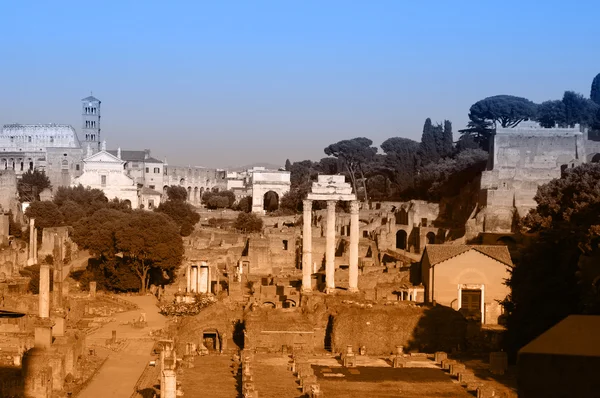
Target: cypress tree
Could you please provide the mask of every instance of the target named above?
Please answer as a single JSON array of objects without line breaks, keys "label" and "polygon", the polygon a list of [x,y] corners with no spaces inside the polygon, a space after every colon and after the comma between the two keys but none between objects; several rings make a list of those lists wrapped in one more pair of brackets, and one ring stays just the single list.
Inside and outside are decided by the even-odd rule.
[{"label": "cypress tree", "polygon": [[436,137],[435,127],[433,125],[430,118],[427,118],[424,124],[423,132],[422,136],[418,155],[420,167],[429,163],[438,161],[440,157],[437,149],[438,147]]},{"label": "cypress tree", "polygon": [[596,103],[596,104],[600,105],[600,72],[593,80],[591,87],[590,99]]}]

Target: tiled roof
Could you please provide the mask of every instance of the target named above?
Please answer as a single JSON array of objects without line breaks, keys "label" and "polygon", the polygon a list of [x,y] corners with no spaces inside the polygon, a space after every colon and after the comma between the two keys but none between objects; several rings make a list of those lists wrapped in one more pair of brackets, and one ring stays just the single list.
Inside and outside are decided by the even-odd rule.
[{"label": "tiled roof", "polygon": [[432,266],[464,253],[471,250],[477,251],[500,262],[512,267],[513,265],[508,248],[503,245],[463,245],[441,244],[428,244],[425,249],[424,257],[426,255],[428,256],[430,265]]},{"label": "tiled roof", "polygon": [[[146,158],[146,152],[142,150],[121,150],[121,159],[126,161],[135,162],[161,163],[163,162],[154,158],[150,157]],[[117,157],[118,150],[108,150],[107,152]]]},{"label": "tiled roof", "polygon": [[142,187],[140,190],[140,194],[145,195],[162,195],[161,193],[155,190],[148,187]]},{"label": "tiled roof", "polygon": [[84,101],[95,101],[99,102],[101,101],[93,96],[89,96],[81,100]]}]

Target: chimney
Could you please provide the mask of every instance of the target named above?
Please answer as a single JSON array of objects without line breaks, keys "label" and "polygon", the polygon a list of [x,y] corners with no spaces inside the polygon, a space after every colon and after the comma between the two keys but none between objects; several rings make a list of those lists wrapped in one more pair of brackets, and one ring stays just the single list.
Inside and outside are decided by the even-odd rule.
[{"label": "chimney", "polygon": [[145,154],[144,155],[144,159],[148,159],[150,156],[150,149],[144,149]]},{"label": "chimney", "polygon": [[117,150],[117,156],[120,160],[121,158],[121,150],[120,146]]}]

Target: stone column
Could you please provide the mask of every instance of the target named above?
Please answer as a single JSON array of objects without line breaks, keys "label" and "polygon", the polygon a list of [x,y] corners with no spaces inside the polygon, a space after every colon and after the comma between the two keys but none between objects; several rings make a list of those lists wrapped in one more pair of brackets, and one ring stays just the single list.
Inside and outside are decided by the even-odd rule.
[{"label": "stone column", "polygon": [[327,203],[326,248],[326,293],[333,293],[335,289],[335,283],[334,279],[335,271],[335,245],[336,241],[335,230],[335,218],[336,200],[328,200]]},{"label": "stone column", "polygon": [[349,292],[358,292],[358,254],[359,232],[359,205],[358,201],[351,201],[350,206],[350,235],[349,258]]},{"label": "stone column", "polygon": [[165,391],[161,390],[160,394],[161,398],[176,398],[176,393],[177,389],[176,382],[176,374],[175,370],[167,369],[162,371],[162,376],[163,380],[162,386]]},{"label": "stone column", "polygon": [[192,265],[190,269],[191,269],[190,276],[191,274],[190,292],[198,292],[198,266],[196,266]]},{"label": "stone column", "polygon": [[34,264],[38,264],[38,243],[37,228],[34,228],[33,231],[33,243],[34,241],[33,248],[33,258]]},{"label": "stone column", "polygon": [[312,290],[312,284],[311,279],[313,263],[312,262],[312,200],[303,200],[303,224],[302,247],[302,291],[308,292]]},{"label": "stone column", "polygon": [[50,312],[50,269],[49,265],[44,263],[40,265],[40,274],[39,297],[39,316],[42,318],[49,318]]},{"label": "stone column", "polygon": [[30,266],[34,264],[34,241],[35,223],[35,219],[31,218],[29,222],[29,248],[28,265]]},{"label": "stone column", "polygon": [[95,298],[96,296],[96,291],[97,285],[96,281],[91,281],[93,282],[89,282],[89,294],[91,298]]}]

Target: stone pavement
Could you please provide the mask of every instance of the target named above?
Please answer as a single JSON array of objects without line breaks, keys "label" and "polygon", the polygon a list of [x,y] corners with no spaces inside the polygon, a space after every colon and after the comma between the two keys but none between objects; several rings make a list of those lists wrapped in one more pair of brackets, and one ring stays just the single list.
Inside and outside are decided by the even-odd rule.
[{"label": "stone pavement", "polygon": [[[94,344],[101,345],[112,336],[112,330],[117,330],[117,340],[126,340],[124,347],[119,352],[111,352],[107,360],[93,379],[77,397],[81,398],[110,397],[128,397],[133,394],[135,385],[143,371],[153,357],[150,353],[155,340],[149,337],[150,330],[161,329],[166,325],[166,318],[158,313],[155,296],[123,296],[123,298],[138,305],[141,309],[115,314],[115,321],[106,324],[88,336],[88,348],[93,348]],[[146,313],[148,327],[141,329],[137,329],[125,323],[139,318],[142,312]]]}]

